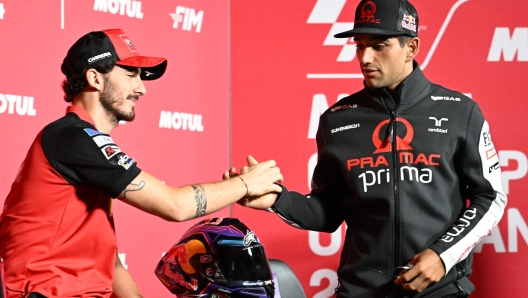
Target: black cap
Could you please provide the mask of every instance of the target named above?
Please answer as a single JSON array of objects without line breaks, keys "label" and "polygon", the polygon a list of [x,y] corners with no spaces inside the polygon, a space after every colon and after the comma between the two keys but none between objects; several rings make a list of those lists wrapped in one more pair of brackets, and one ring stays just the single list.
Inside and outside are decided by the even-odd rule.
[{"label": "black cap", "polygon": [[418,36],[418,14],[413,5],[406,0],[362,0],[356,8],[355,16],[354,29],[336,34],[334,37],[339,38],[346,38],[353,37],[355,33],[398,36],[399,35]]},{"label": "black cap", "polygon": [[104,63],[113,62],[118,65],[142,68],[140,76],[142,80],[154,80],[160,78],[165,72],[167,65],[167,60],[162,58],[143,56],[139,54],[137,49],[124,32],[120,29],[108,29],[110,30],[96,31],[88,33],[75,42],[69,50],[61,66],[62,73],[69,77],[78,74],[83,74],[86,70],[97,66]]}]

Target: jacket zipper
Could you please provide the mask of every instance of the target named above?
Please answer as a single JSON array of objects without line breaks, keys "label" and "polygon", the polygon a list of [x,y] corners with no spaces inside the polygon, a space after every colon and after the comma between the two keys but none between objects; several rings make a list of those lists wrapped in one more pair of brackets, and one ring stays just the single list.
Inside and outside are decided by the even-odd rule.
[{"label": "jacket zipper", "polygon": [[394,208],[394,231],[395,235],[394,252],[393,258],[394,262],[394,266],[399,266],[400,258],[400,213],[399,204],[400,206],[398,191],[398,161],[397,142],[396,137],[397,133],[396,122],[396,113],[398,106],[397,104],[395,110],[391,111],[390,118],[390,135],[389,140],[391,144],[391,151],[393,160],[392,167],[393,188]]}]

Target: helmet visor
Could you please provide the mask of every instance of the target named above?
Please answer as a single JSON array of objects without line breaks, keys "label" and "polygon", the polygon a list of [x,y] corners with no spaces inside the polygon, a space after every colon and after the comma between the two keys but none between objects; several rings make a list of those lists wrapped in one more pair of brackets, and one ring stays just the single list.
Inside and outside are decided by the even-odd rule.
[{"label": "helmet visor", "polygon": [[271,271],[263,247],[260,245],[255,245],[241,249],[241,246],[222,245],[217,246],[221,252],[222,258],[216,258],[216,263],[222,274],[215,281],[231,286],[261,286],[272,280]]}]

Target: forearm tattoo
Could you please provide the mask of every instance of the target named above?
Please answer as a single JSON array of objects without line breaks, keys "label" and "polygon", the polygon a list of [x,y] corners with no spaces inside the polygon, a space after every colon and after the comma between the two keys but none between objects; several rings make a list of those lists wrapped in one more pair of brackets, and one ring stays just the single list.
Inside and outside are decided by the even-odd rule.
[{"label": "forearm tattoo", "polygon": [[197,206],[196,210],[196,214],[195,218],[202,216],[206,214],[207,200],[203,186],[199,185],[191,185],[195,192],[195,198]]},{"label": "forearm tattoo", "polygon": [[143,189],[146,184],[142,179],[138,184],[130,183],[129,185],[129,189],[124,190],[123,193],[123,198],[126,198],[126,193],[129,192],[139,191],[139,190]]}]

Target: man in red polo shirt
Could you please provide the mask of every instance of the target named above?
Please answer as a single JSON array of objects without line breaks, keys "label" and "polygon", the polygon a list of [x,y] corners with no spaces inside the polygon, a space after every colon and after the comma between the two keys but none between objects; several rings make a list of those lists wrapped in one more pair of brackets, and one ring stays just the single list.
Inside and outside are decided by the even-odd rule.
[{"label": "man in red polo shirt", "polygon": [[174,188],[166,185],[154,177],[139,169],[135,160],[123,152],[109,134],[121,120],[130,121],[134,119],[134,107],[139,97],[145,94],[146,90],[142,80],[154,80],[162,76],[167,66],[167,59],[141,56],[134,45],[121,29],[114,29],[88,33],[79,39],[69,50],[60,69],[66,76],[63,86],[66,101],[73,103],[68,108],[65,116],[47,125],[37,136],[31,147],[8,196],[0,220],[0,257],[4,259],[7,297],[141,297],[135,283],[119,261],[112,212],[112,198],[117,198],[137,208],[170,221],[182,221],[205,215],[230,205],[247,195],[259,195],[272,191],[281,191],[275,182],[282,181],[282,175],[272,160],[250,168],[248,173],[225,181]]}]

